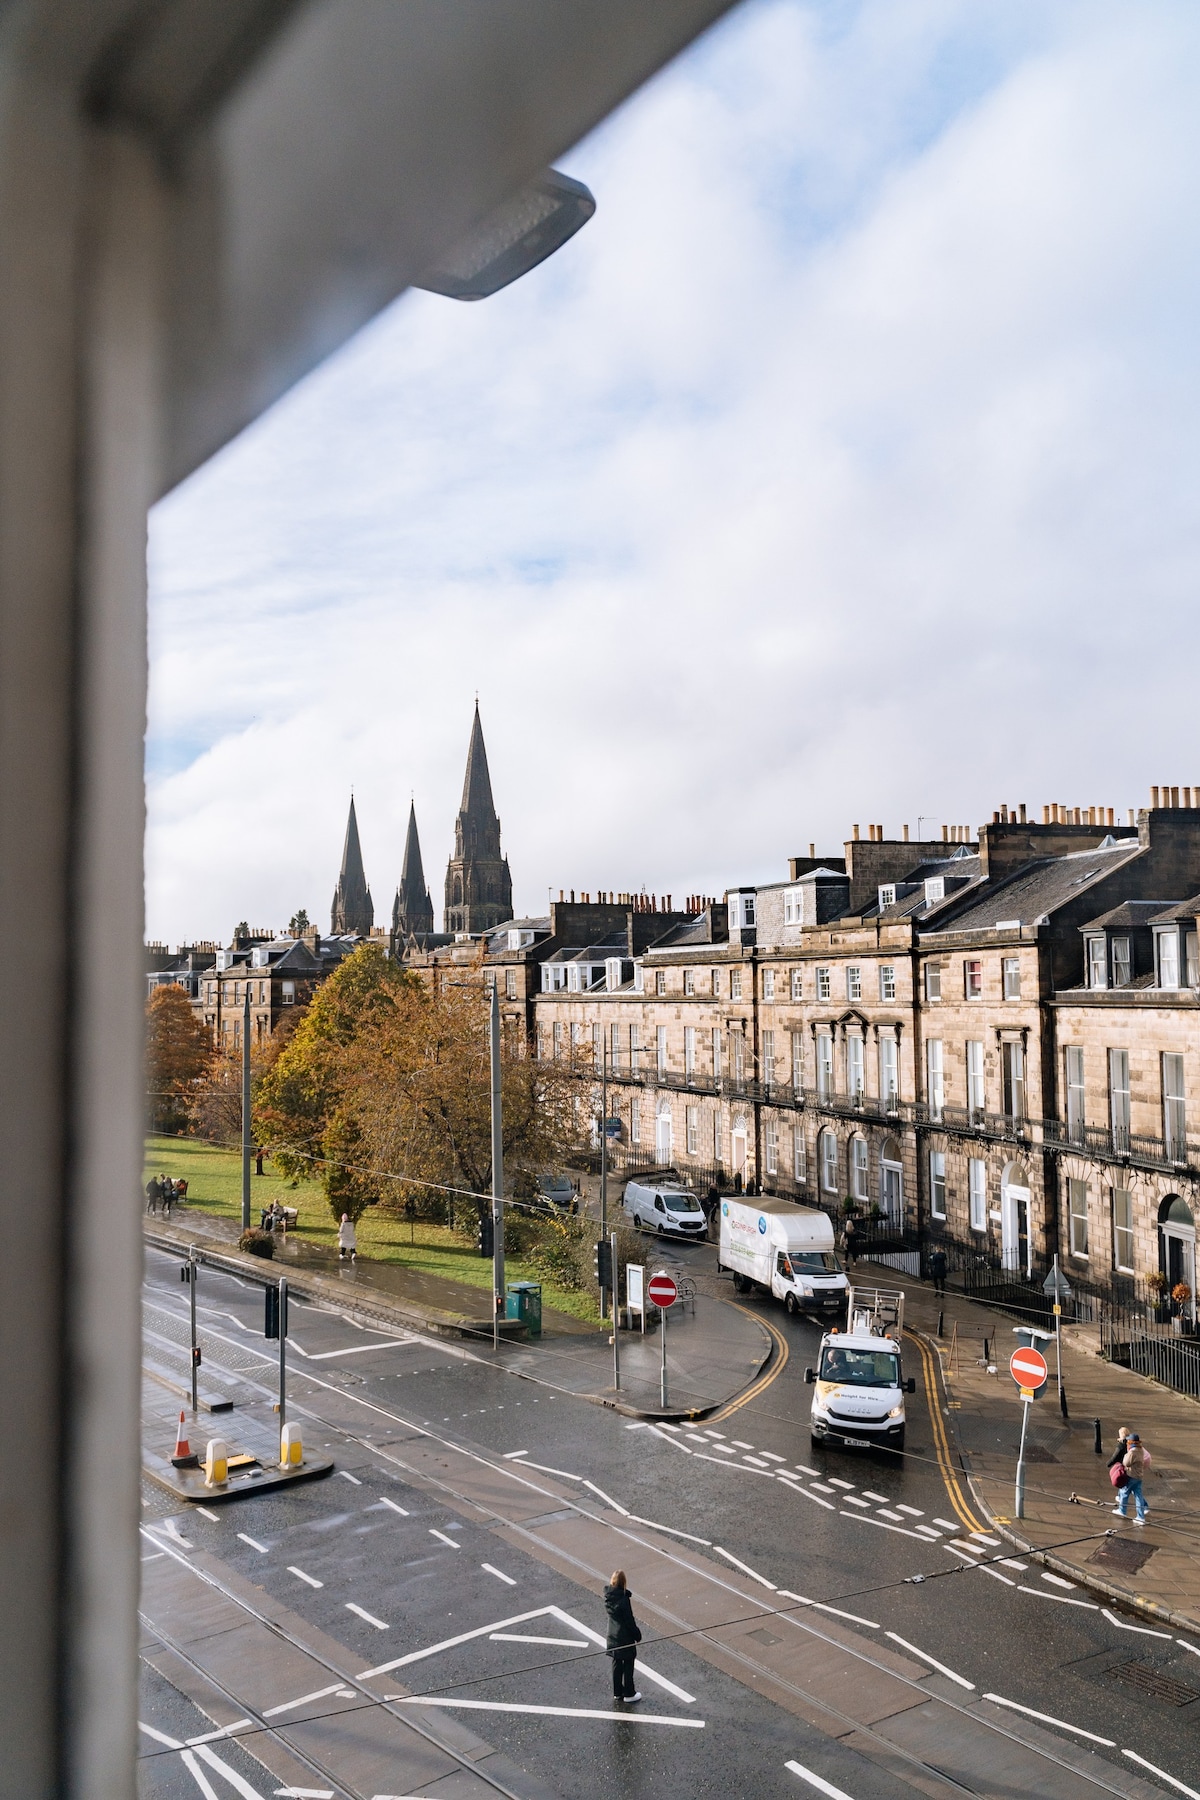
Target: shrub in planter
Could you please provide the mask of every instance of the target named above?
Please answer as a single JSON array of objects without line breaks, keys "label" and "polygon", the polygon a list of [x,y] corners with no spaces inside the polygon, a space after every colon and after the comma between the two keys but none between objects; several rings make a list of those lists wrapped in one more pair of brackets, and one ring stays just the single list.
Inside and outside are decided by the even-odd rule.
[{"label": "shrub in planter", "polygon": [[257,1228],[250,1228],[242,1233],[238,1241],[238,1248],[250,1254],[269,1259],[273,1257],[274,1245],[273,1234]]}]

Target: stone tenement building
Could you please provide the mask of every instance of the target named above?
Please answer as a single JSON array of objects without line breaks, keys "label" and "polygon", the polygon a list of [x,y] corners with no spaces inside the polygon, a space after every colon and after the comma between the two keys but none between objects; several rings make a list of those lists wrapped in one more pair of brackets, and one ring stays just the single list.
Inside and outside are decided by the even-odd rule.
[{"label": "stone tenement building", "polygon": [[884,839],[881,827],[854,834],[838,857],[792,859],[786,882],[729,890],[724,904],[666,916],[615,904],[553,907],[549,919],[511,920],[489,935],[486,962],[496,969],[509,1028],[524,1031],[533,1054],[585,1063],[589,1086],[607,1061],[610,1117],[621,1120],[620,1161],[670,1163],[701,1181],[737,1182],[841,1211],[847,1199],[892,1221],[900,1247],[940,1236],[950,1248],[1026,1277],[1046,1268],[1055,1252],[1080,1290],[1161,1270],[1195,1290],[1195,1215],[1200,1202],[1200,1107],[1200,958],[1200,792],[1184,788],[1117,826],[1112,810],[1045,807],[1041,825],[1002,808],[976,835],[950,828],[939,843]]}]

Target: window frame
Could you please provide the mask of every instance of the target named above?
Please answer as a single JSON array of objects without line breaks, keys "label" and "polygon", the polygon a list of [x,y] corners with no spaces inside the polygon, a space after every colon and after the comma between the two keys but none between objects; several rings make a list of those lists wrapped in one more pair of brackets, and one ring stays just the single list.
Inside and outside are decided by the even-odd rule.
[{"label": "window frame", "polygon": [[846,968],[846,994],[848,1002],[862,1002],[862,968],[860,964],[848,964]]},{"label": "window frame", "polygon": [[798,1183],[806,1183],[807,1176],[806,1140],[803,1126],[795,1123],[792,1128],[793,1180]]},{"label": "window frame", "polygon": [[930,1216],[942,1222],[946,1220],[946,1184],[945,1151],[934,1148],[929,1151],[930,1201]]},{"label": "window frame", "polygon": [[942,988],[941,981],[943,970],[941,962],[927,961],[924,966],[924,975],[925,997],[927,1004],[937,1004],[941,1002],[942,996]]},{"label": "window frame", "polygon": [[965,1040],[966,1094],[968,1113],[973,1124],[986,1112],[986,1075],[985,1040]]},{"label": "window frame", "polygon": [[828,1001],[832,999],[832,967],[827,965],[818,965],[815,970],[815,996],[818,1001]]},{"label": "window frame", "polygon": [[964,999],[969,1002],[983,999],[983,958],[963,958]]},{"label": "window frame", "polygon": [[[1110,1191],[1110,1202],[1113,1238],[1112,1249],[1114,1270],[1119,1273],[1135,1274],[1136,1270],[1135,1259],[1135,1218],[1133,1193],[1131,1189],[1113,1186]],[[1120,1211],[1127,1215],[1127,1224],[1118,1222],[1118,1194],[1124,1197]],[[1123,1239],[1128,1252],[1128,1262],[1122,1262],[1121,1256]]]},{"label": "window frame", "polygon": [[945,1075],[944,1042],[941,1038],[928,1038],[926,1042],[926,1086],[928,1110],[932,1120],[939,1121],[943,1118],[945,1110]]},{"label": "window frame", "polygon": [[1086,1077],[1084,1047],[1080,1045],[1064,1045],[1064,1092],[1066,1104],[1066,1120],[1068,1140],[1073,1143],[1083,1143],[1086,1136]]},{"label": "window frame", "polygon": [[764,1123],[764,1148],[765,1170],[768,1175],[778,1175],[778,1122],[770,1116]]},{"label": "window frame", "polygon": [[1131,1126],[1131,1098],[1129,1050],[1119,1047],[1109,1047],[1107,1051],[1109,1118],[1109,1125],[1113,1148],[1120,1152],[1128,1149]]},{"label": "window frame", "polygon": [[896,966],[891,964],[881,964],[879,971],[879,998],[882,1003],[894,1003],[896,999],[897,986],[896,981]]},{"label": "window frame", "polygon": [[686,997],[694,997],[695,993],[695,969],[688,967],[684,969],[683,984],[683,990]]},{"label": "window frame", "polygon": [[742,968],[735,967],[730,970],[730,999],[737,1001],[742,1000]]},{"label": "window frame", "polygon": [[836,1193],[838,1189],[838,1169],[837,1138],[832,1128],[824,1127],[819,1135],[818,1150],[818,1159],[822,1191],[828,1193]]},{"label": "window frame", "polygon": [[763,1001],[770,1003],[776,999],[775,989],[775,971],[772,967],[763,970]]},{"label": "window frame", "polygon": [[[1186,1159],[1186,1069],[1184,1054],[1175,1052],[1161,1052],[1160,1073],[1162,1093],[1163,1144],[1167,1157],[1174,1162]],[[1178,1072],[1178,1091],[1174,1090],[1174,1076]],[[1168,1086],[1168,1070],[1172,1074],[1172,1085]],[[1171,1153],[1178,1148],[1183,1154],[1176,1156]]]},{"label": "window frame", "polygon": [[1002,958],[1002,996],[1004,1000],[1021,1000],[1021,959],[1017,956],[1007,956]]},{"label": "window frame", "polygon": [[968,1163],[969,1228],[977,1232],[986,1232],[988,1227],[987,1164],[984,1158],[972,1157]]},{"label": "window frame", "polygon": [[1090,1260],[1089,1243],[1089,1223],[1088,1212],[1089,1186],[1087,1181],[1068,1176],[1068,1212],[1069,1250],[1072,1257],[1081,1260]]},{"label": "window frame", "polygon": [[869,1199],[869,1147],[866,1137],[860,1132],[851,1137],[849,1148],[849,1182],[851,1198],[865,1202]]},{"label": "window frame", "polygon": [[800,1001],[803,997],[803,988],[802,971],[799,967],[791,970],[790,987],[790,997],[792,1001]]}]

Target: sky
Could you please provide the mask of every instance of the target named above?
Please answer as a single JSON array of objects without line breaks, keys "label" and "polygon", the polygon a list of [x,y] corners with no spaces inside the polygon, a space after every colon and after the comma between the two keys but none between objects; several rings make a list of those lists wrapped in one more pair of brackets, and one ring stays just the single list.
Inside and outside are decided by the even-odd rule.
[{"label": "sky", "polygon": [[503,293],[474,306],[409,292],[155,509],[150,527],[151,673],[148,737],[147,935],[170,942],[228,938],[237,919],[279,928],[299,907],[326,921],[353,790],[378,923],[388,923],[412,797],[438,920],[476,693],[518,913],[545,911],[548,891],[638,890],[681,896],[785,877],[788,855],[837,851],[853,825],[979,825],[1001,804],[1148,805],[1150,783],[1198,784],[1195,594],[1200,576],[1200,114],[1200,10],[1192,1],[748,0],[557,164],[592,187],[597,214],[558,255]]}]

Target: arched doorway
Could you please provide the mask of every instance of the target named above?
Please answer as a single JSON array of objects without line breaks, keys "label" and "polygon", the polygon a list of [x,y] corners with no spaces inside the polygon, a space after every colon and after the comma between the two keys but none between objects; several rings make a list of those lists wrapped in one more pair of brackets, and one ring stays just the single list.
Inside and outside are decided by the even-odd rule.
[{"label": "arched doorway", "polygon": [[1192,1296],[1184,1309],[1194,1326],[1196,1318],[1196,1229],[1193,1212],[1189,1205],[1177,1194],[1165,1197],[1159,1208],[1159,1220],[1161,1267],[1168,1280],[1168,1291],[1172,1292],[1181,1283],[1188,1287]]},{"label": "arched doorway", "polygon": [[1032,1240],[1030,1226],[1031,1199],[1028,1176],[1024,1165],[1010,1161],[1005,1165],[1001,1183],[1001,1205],[1002,1263],[1004,1268],[1028,1277],[1032,1272]]},{"label": "arched doorway", "polygon": [[656,1159],[659,1165],[667,1165],[672,1161],[673,1141],[673,1126],[671,1106],[669,1100],[662,1100],[659,1104],[656,1121]]},{"label": "arched doorway", "polygon": [[883,1215],[898,1226],[903,1223],[903,1172],[900,1146],[896,1140],[889,1137],[882,1146],[881,1157],[880,1204]]}]

